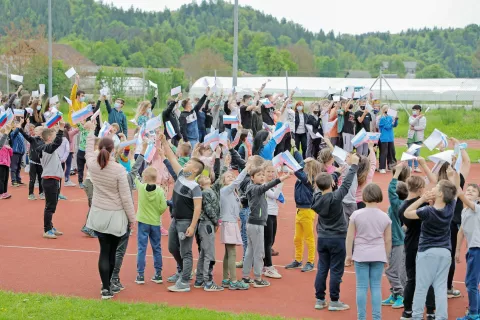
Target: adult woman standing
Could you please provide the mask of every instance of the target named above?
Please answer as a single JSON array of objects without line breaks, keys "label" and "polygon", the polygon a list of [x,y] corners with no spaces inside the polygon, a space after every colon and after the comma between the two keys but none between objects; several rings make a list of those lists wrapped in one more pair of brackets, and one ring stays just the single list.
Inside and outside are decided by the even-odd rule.
[{"label": "adult woman standing", "polygon": [[94,151],[95,138],[93,130],[94,126],[91,122],[87,122],[84,127],[90,132],[87,138],[86,153],[86,161],[95,190],[93,196],[92,203],[86,226],[94,231],[98,237],[100,245],[100,251],[98,267],[103,286],[101,291],[102,299],[111,299],[114,292],[118,294],[119,288],[111,286],[110,282],[115,264],[115,255],[120,239],[127,231],[128,224],[131,228],[135,221],[133,202],[130,191],[126,172],[123,166],[117,163],[113,160],[114,144],[112,139],[108,138],[101,139],[98,146],[98,156]]},{"label": "adult woman standing", "polygon": [[296,103],[294,110],[295,112],[295,145],[298,150],[300,150],[300,144],[301,146],[303,160],[305,157],[307,149],[307,130],[306,125],[308,122],[308,117],[303,111],[304,106],[303,102],[300,101]]},{"label": "adult woman standing", "polygon": [[395,156],[394,141],[394,135],[393,128],[398,125],[398,118],[393,119],[392,117],[388,115],[388,111],[389,107],[386,105],[382,107],[381,116],[379,121],[380,139],[379,138],[380,146],[380,160],[379,167],[380,173],[385,174],[386,170],[387,160],[389,166],[393,164]]}]

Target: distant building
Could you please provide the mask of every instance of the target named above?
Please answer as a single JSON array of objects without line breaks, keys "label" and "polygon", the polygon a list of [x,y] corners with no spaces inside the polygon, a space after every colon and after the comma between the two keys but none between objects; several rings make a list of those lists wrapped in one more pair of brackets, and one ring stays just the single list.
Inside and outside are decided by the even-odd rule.
[{"label": "distant building", "polygon": [[413,61],[407,61],[409,62],[404,62],[404,66],[406,71],[406,75],[405,78],[409,79],[413,79],[417,76],[415,76],[417,64],[417,62]]},{"label": "distant building", "polygon": [[357,79],[366,78],[371,78],[371,74],[367,71],[357,70],[349,70],[347,73],[346,78],[353,78]]}]

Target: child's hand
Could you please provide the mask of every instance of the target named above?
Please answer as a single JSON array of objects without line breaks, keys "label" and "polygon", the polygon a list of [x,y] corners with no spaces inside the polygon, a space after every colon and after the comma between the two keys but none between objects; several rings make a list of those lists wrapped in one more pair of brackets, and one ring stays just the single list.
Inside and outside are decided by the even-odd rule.
[{"label": "child's hand", "polygon": [[229,154],[228,153],[225,157],[224,166],[225,166],[229,167],[231,163],[231,155]]},{"label": "child's hand", "polygon": [[374,142],[368,142],[368,145],[369,149],[373,149],[374,147]]},{"label": "child's hand", "polygon": [[92,131],[94,127],[93,123],[90,121],[89,121],[84,124],[84,128],[88,131]]},{"label": "child's hand", "polygon": [[434,201],[436,197],[435,193],[431,190],[426,192],[421,196],[423,197],[421,197],[424,202],[427,202]]},{"label": "child's hand", "polygon": [[358,165],[360,160],[360,159],[357,154],[353,154],[352,156],[351,154],[351,164],[354,165]]},{"label": "child's hand", "polygon": [[352,266],[352,256],[346,256],[345,261],[345,266],[348,267]]},{"label": "child's hand", "polygon": [[215,150],[216,156],[216,158],[220,158],[222,151],[221,146],[220,148],[220,144]]},{"label": "child's hand", "polygon": [[460,263],[461,263],[460,252],[459,250],[456,250],[455,256],[455,260],[457,264]]},{"label": "child's hand", "polygon": [[65,127],[65,122],[64,121],[60,121],[59,124],[59,129],[63,131]]},{"label": "child's hand", "polygon": [[165,158],[165,152],[162,144],[161,146],[157,148],[157,150],[159,157],[164,158]]}]

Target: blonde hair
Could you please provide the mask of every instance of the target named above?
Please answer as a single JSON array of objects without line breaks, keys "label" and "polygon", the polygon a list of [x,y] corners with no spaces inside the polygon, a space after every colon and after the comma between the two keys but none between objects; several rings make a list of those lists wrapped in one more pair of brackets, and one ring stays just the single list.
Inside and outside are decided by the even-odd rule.
[{"label": "blonde hair", "polygon": [[323,164],[325,165],[334,158],[331,150],[328,148],[323,148],[319,153],[318,157],[318,161]]},{"label": "blonde hair", "polygon": [[148,184],[147,180],[152,182],[155,183],[157,179],[158,173],[156,169],[154,167],[150,166],[145,169],[142,174],[142,178],[146,184],[147,182]]},{"label": "blonde hair", "polygon": [[148,108],[151,107],[151,102],[149,101],[141,101],[138,106],[136,111],[135,120],[138,121],[138,118],[145,113]]},{"label": "blonde hair", "polygon": [[117,133],[120,129],[120,127],[117,123],[113,123],[111,126],[111,127],[116,129],[117,131]]},{"label": "blonde hair", "polygon": [[323,167],[321,163],[316,160],[313,160],[306,163],[303,170],[307,176],[308,182],[311,184],[312,188],[315,184],[315,180],[316,176],[322,172]]}]

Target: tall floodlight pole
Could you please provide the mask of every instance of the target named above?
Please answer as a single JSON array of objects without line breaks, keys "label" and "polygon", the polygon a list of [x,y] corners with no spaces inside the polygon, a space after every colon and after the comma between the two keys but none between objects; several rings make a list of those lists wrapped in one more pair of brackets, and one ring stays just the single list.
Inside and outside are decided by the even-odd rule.
[{"label": "tall floodlight pole", "polygon": [[53,93],[53,65],[52,67],[53,62],[52,41],[52,0],[48,0],[48,56],[49,60],[48,71],[48,94],[49,98],[51,98]]},{"label": "tall floodlight pole", "polygon": [[233,76],[232,74],[233,81],[232,86],[235,87],[237,86],[238,66],[238,0],[235,0],[234,9],[234,40],[233,67]]}]

